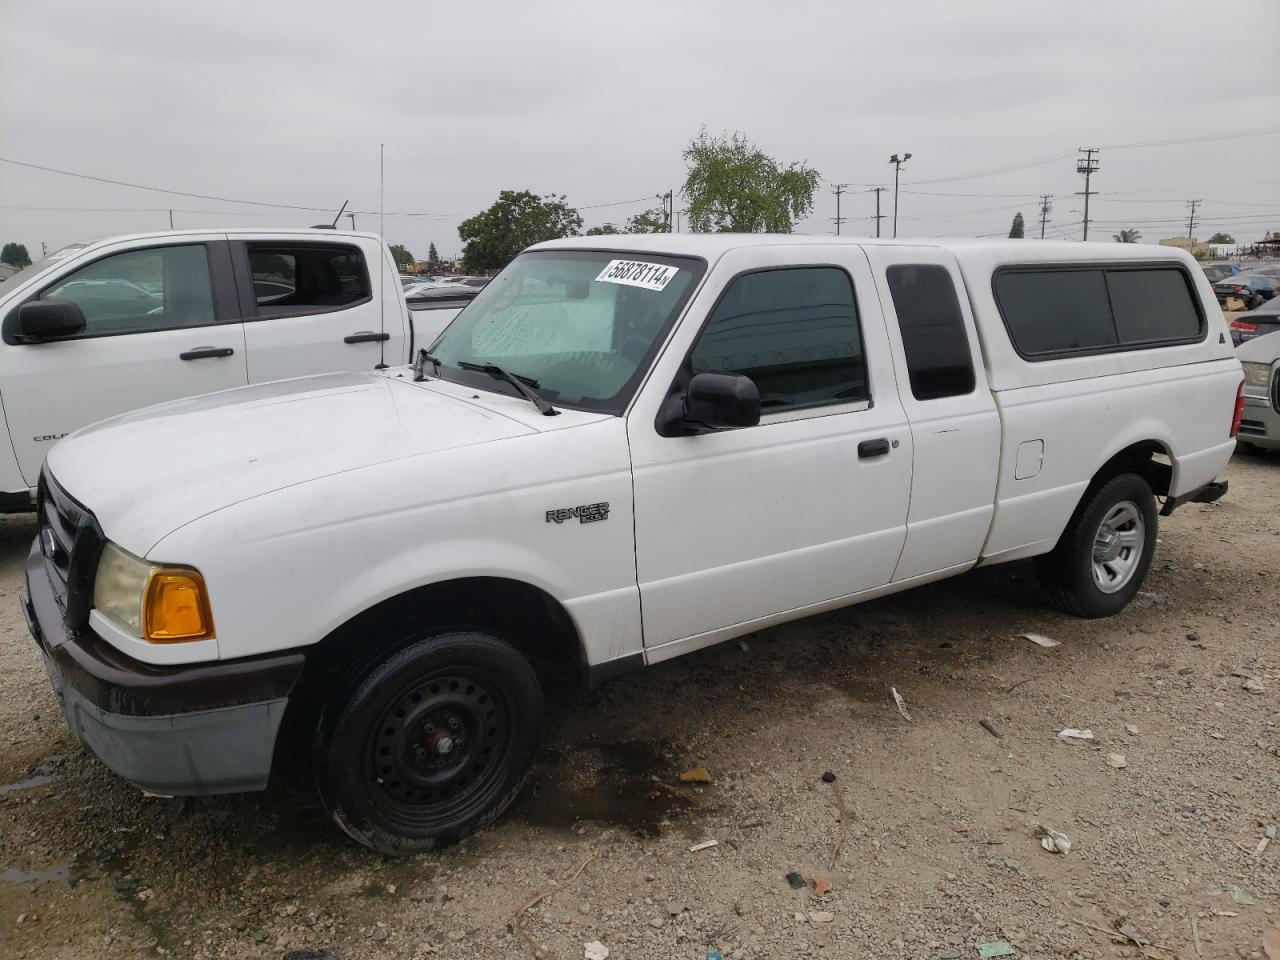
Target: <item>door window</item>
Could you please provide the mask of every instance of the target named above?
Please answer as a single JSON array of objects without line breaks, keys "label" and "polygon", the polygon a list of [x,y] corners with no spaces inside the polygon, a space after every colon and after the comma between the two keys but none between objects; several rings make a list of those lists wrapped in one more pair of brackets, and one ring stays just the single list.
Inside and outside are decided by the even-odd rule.
[{"label": "door window", "polygon": [[203,244],[134,250],[105,257],[75,271],[41,293],[41,299],[63,299],[75,302],[84,314],[86,325],[83,336],[99,336],[208,325],[215,323],[215,316],[207,250]]},{"label": "door window", "polygon": [[257,315],[265,317],[307,314],[345,308],[371,299],[370,282],[363,255],[357,247],[328,244],[270,244],[248,243],[247,250]]},{"label": "door window", "polygon": [[970,394],[976,385],[970,347],[958,298],[951,274],[945,267],[934,265],[897,265],[888,267],[886,275],[901,333],[912,393],[918,401]]},{"label": "door window", "polygon": [[870,396],[852,283],[847,273],[836,267],[807,267],[760,271],[739,276],[728,285],[691,353],[692,372],[734,373],[749,377],[759,389],[762,412],[767,413],[868,400]]}]

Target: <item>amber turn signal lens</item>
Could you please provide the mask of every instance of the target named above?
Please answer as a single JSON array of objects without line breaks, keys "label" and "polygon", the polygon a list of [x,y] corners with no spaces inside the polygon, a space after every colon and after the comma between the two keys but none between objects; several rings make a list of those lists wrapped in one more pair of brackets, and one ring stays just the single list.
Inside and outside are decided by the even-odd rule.
[{"label": "amber turn signal lens", "polygon": [[152,573],[147,589],[144,605],[144,635],[146,640],[157,643],[179,642],[208,639],[215,637],[211,612],[204,580],[197,571],[182,569],[160,569]]}]

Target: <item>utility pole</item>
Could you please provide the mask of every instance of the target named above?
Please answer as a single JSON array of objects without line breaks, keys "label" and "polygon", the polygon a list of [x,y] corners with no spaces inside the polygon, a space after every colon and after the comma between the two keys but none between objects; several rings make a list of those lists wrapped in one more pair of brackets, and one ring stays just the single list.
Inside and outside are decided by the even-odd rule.
[{"label": "utility pole", "polygon": [[841,197],[849,185],[846,183],[833,184],[833,190],[836,200],[836,216],[833,218],[836,228],[835,232],[838,237],[841,233],[841,226],[845,219],[841,215]]},{"label": "utility pole", "polygon": [[876,197],[876,211],[875,216],[876,230],[875,237],[881,238],[881,223],[883,216],[881,213],[881,192],[886,188],[880,187],[873,187]]},{"label": "utility pole", "polygon": [[353,232],[357,231],[354,211],[350,213],[346,214],[349,218],[351,222],[351,227]]},{"label": "utility pole", "polygon": [[1052,201],[1053,195],[1041,195],[1040,219],[1041,230],[1040,239],[1045,239],[1045,231],[1048,215],[1052,209]]},{"label": "utility pole", "polygon": [[1201,199],[1188,200],[1186,205],[1190,208],[1187,239],[1192,239],[1197,207],[1203,202]]},{"label": "utility pole", "polygon": [[656,198],[662,201],[664,221],[666,228],[666,232],[670,233],[672,228],[673,202],[673,191],[669,190],[665,193],[656,195]]},{"label": "utility pole", "polygon": [[45,241],[41,241],[42,253],[42,258],[47,257],[47,245]]},{"label": "utility pole", "polygon": [[173,216],[173,210],[170,208],[168,212],[169,216],[169,225],[170,229],[174,229]]},{"label": "utility pole", "polygon": [[890,158],[889,162],[895,166],[894,204],[893,221],[893,237],[897,238],[898,200],[900,166],[912,157],[912,153],[904,153],[902,157],[895,153]]},{"label": "utility pole", "polygon": [[1086,156],[1077,160],[1077,172],[1084,175],[1085,179],[1083,223],[1083,233],[1082,240],[1087,241],[1089,221],[1089,197],[1096,192],[1090,190],[1090,176],[1099,169],[1099,161],[1095,155],[1100,152],[1099,148],[1078,148],[1078,152]]}]

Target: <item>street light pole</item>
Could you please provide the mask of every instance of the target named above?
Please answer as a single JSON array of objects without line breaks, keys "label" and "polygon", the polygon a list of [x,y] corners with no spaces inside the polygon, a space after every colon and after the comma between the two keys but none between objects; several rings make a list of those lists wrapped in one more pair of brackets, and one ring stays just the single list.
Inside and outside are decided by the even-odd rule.
[{"label": "street light pole", "polygon": [[893,237],[896,238],[897,234],[898,204],[899,182],[899,177],[901,165],[911,158],[912,154],[908,152],[903,154],[901,158],[896,153],[891,156],[889,162],[895,166],[894,204],[893,223]]}]

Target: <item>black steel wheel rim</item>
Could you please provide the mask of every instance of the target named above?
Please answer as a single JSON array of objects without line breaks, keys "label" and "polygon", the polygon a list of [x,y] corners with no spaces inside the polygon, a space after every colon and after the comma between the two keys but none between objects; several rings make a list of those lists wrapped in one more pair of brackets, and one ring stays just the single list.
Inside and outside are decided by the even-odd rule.
[{"label": "black steel wheel rim", "polygon": [[510,702],[501,679],[488,671],[469,667],[449,667],[403,685],[388,701],[368,739],[366,771],[367,792],[374,809],[394,824],[413,830],[441,829],[485,807],[503,783],[513,735]]}]

